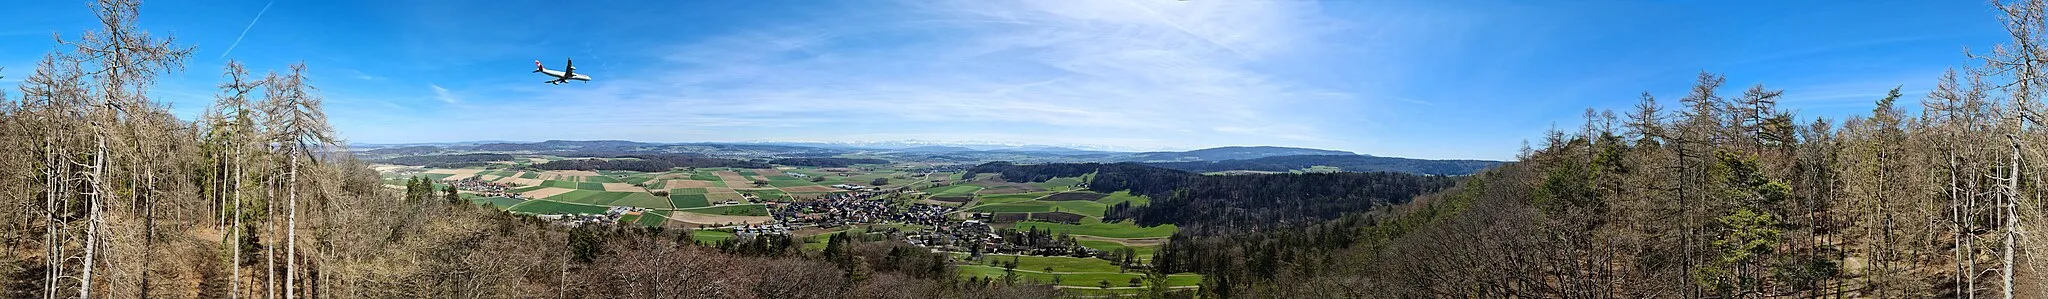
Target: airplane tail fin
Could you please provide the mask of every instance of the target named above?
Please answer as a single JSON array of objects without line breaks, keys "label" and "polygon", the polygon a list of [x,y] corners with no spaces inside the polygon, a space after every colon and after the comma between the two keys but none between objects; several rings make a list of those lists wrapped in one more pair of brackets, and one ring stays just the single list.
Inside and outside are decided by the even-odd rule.
[{"label": "airplane tail fin", "polygon": [[541,72],[544,68],[539,60],[535,60],[536,69],[532,72],[537,73]]}]

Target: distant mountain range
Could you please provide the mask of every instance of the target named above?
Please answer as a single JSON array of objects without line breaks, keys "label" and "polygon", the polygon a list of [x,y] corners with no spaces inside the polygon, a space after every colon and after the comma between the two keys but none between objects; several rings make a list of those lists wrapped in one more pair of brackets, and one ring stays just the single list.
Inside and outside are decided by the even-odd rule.
[{"label": "distant mountain range", "polygon": [[1505,163],[1498,161],[1468,160],[1431,160],[1372,156],[1364,155],[1289,155],[1235,160],[1144,163],[1153,166],[1201,173],[1231,171],[1255,171],[1282,172],[1305,169],[1318,166],[1335,167],[1342,171],[1355,172],[1397,172],[1433,175],[1467,175]]},{"label": "distant mountain range", "polygon": [[1141,162],[1209,161],[1240,160],[1280,156],[1329,155],[1358,155],[1353,152],[1300,148],[1267,146],[1230,146],[1179,152],[1146,152],[1134,154],[1128,161]]},{"label": "distant mountain range", "polygon": [[1137,162],[1155,166],[1196,172],[1245,171],[1289,171],[1321,166],[1356,172],[1386,171],[1442,175],[1465,175],[1497,165],[1502,162],[1473,160],[1432,160],[1370,156],[1344,151],[1272,146],[1234,146],[1182,151],[1127,152],[1079,149],[1065,146],[925,143],[905,142],[849,143],[796,142],[726,143],[654,143],[618,140],[549,140],[538,142],[462,142],[389,145],[355,144],[357,157],[375,160],[412,156],[484,153],[535,154],[574,157],[614,156],[644,154],[677,154],[759,161],[784,158],[876,158],[893,161],[957,162],[961,163],[999,161],[1022,163],[1113,162]]}]

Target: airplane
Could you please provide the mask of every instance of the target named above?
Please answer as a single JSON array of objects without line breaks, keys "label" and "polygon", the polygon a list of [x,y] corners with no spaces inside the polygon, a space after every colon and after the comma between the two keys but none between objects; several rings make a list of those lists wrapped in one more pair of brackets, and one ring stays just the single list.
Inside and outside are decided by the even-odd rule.
[{"label": "airplane", "polygon": [[532,72],[545,74],[554,78],[553,80],[543,82],[555,85],[565,83],[569,80],[588,81],[592,79],[588,76],[575,73],[576,68],[573,65],[573,59],[567,61],[568,66],[562,71],[557,71],[544,68],[539,60],[535,60],[536,69]]}]

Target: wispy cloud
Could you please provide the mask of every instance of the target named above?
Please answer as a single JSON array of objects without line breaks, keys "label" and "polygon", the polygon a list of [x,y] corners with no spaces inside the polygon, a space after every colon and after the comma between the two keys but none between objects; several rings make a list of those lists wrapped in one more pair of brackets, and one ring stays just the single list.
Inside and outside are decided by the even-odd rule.
[{"label": "wispy cloud", "polygon": [[462,102],[460,97],[456,95],[451,91],[436,84],[430,84],[430,88],[434,91],[436,99],[447,104],[459,104]]},{"label": "wispy cloud", "polygon": [[225,50],[223,52],[220,57],[224,58],[235,49],[254,25],[256,25],[262,16],[275,2],[273,1],[266,4],[258,13],[238,36],[232,44]]},{"label": "wispy cloud", "polygon": [[888,128],[900,136],[982,136],[944,127],[969,127],[1009,133],[990,137],[1051,141],[1147,141],[1163,147],[1236,143],[1327,141],[1318,128],[1301,124],[1284,110],[1350,95],[1301,85],[1261,70],[1262,63],[1318,41],[1317,22],[1329,22],[1312,3],[1288,1],[908,1],[885,16],[851,15],[717,36],[659,49],[664,64],[642,71],[589,69],[593,73],[608,72],[608,80],[560,88],[513,86],[501,98],[521,99],[484,108],[501,117],[537,116],[616,127],[712,127],[704,138],[737,137],[718,133],[718,127],[805,127],[821,133],[789,139],[831,139],[886,136],[874,134],[830,134],[851,127]]}]

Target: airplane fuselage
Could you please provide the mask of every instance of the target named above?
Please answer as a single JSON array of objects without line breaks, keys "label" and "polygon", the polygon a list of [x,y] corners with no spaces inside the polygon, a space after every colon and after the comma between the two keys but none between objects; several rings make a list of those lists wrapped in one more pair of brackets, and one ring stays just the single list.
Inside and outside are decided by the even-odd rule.
[{"label": "airplane fuselage", "polygon": [[590,77],[583,74],[575,74],[572,76],[565,78],[563,72],[555,70],[544,69],[540,69],[540,72],[547,75],[558,79],[569,80],[589,81],[592,79]]}]

